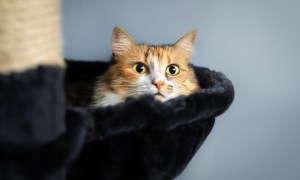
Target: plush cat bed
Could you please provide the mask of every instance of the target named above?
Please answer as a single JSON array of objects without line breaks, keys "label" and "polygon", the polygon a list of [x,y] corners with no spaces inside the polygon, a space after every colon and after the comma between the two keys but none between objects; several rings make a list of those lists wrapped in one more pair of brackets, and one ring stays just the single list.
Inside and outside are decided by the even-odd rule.
[{"label": "plush cat bed", "polygon": [[[63,88],[64,70],[58,67],[42,66],[20,73],[0,74],[0,179],[25,179],[29,180],[36,179],[42,180],[59,179],[79,180],[88,179],[95,179],[108,180],[112,179],[133,180],[153,179],[157,180],[164,179],[172,179],[181,173],[203,142],[212,129],[216,116],[220,115],[229,107],[233,100],[234,92],[232,84],[222,73],[199,67],[194,67],[198,79],[203,89],[199,92],[186,97],[179,97],[163,103],[155,101],[151,96],[146,96],[136,99],[128,99],[126,103],[104,108],[93,108],[81,106],[66,108],[64,104]],[[102,62],[81,62],[69,61],[65,76],[65,89],[81,94],[88,101],[90,95],[88,90],[95,81],[97,76],[101,74],[108,68],[109,64]]]},{"label": "plush cat bed", "polygon": [[[202,87],[201,91],[186,97],[179,97],[163,103],[154,100],[149,96],[145,96],[138,99],[130,99],[125,103],[110,107],[102,108],[81,108],[80,111],[85,111],[85,115],[84,119],[90,119],[94,130],[88,136],[89,141],[85,144],[83,149],[77,159],[73,162],[69,172],[69,179],[152,179],[172,179],[182,172],[186,166],[203,142],[212,129],[216,116],[222,114],[230,105],[233,100],[234,92],[232,84],[222,73],[199,67],[194,67],[197,77]],[[66,87],[72,87],[81,86],[77,90],[81,91],[80,93],[89,96],[88,90],[95,81],[97,76],[101,75],[108,67],[109,63],[97,62],[84,62],[68,61],[68,67],[66,75]],[[77,112],[71,109],[70,111],[76,114]],[[73,115],[76,118],[81,116]]]}]

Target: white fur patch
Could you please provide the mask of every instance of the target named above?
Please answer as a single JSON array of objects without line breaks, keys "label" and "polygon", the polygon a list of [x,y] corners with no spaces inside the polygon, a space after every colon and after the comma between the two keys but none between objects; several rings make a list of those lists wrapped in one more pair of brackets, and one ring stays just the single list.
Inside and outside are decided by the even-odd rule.
[{"label": "white fur patch", "polygon": [[108,106],[117,104],[121,102],[122,102],[121,95],[114,93],[110,93],[108,94],[103,98],[96,102],[95,106]]},{"label": "white fur patch", "polygon": [[156,56],[154,56],[152,61],[153,63],[153,69],[154,73],[155,71],[159,71],[159,67],[158,58],[157,60]]},{"label": "white fur patch", "polygon": [[156,87],[152,84],[152,80],[151,75],[146,75],[142,76],[138,79],[137,84],[137,90],[139,93],[140,94],[153,94],[157,93],[157,91]]},{"label": "white fur patch", "polygon": [[153,63],[153,71],[151,72],[152,80],[153,82],[157,82],[162,81],[165,83],[166,79],[165,75],[160,72],[160,69],[158,59],[157,60],[156,56],[154,56],[152,61]]}]

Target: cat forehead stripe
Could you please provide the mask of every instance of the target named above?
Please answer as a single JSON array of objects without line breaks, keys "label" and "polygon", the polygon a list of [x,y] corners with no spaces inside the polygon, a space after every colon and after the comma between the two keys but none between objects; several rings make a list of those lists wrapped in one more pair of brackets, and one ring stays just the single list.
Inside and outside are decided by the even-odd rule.
[{"label": "cat forehead stripe", "polygon": [[146,59],[149,55],[150,47],[148,47],[145,53],[145,54]]},{"label": "cat forehead stripe", "polygon": [[156,53],[159,58],[163,58],[164,52],[165,51],[161,48],[160,47],[156,48]]},{"label": "cat forehead stripe", "polygon": [[154,72],[157,71],[159,71],[159,64],[158,60],[156,56],[153,56],[153,60],[152,58]]},{"label": "cat forehead stripe", "polygon": [[147,54],[149,54],[149,50],[153,56],[154,55],[155,55],[159,58],[163,58],[164,53],[164,49],[162,47],[156,46],[151,46],[153,47],[149,47],[147,50]]}]

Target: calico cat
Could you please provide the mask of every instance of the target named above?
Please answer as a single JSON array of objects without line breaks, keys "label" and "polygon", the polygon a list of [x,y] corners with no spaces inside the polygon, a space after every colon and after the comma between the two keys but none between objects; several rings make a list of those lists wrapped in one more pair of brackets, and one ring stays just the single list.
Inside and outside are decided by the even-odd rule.
[{"label": "calico cat", "polygon": [[94,88],[94,93],[92,99],[92,106],[108,106],[123,102],[129,97],[137,97],[144,94],[149,94],[154,95],[155,99],[163,102],[181,95],[188,95],[201,89],[193,71],[193,70],[189,63],[196,36],[196,31],[192,31],[186,34],[174,44],[170,45],[164,45],[158,46],[142,44],[136,44],[132,38],[122,29],[118,27],[115,27],[112,33],[112,52],[114,63],[104,75],[100,76]]}]

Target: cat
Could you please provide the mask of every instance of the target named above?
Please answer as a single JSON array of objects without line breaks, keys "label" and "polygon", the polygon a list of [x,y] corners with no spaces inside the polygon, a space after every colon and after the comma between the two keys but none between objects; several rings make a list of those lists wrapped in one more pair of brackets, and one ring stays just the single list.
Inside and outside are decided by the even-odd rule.
[{"label": "cat", "polygon": [[156,100],[164,102],[170,99],[183,95],[188,95],[200,90],[200,86],[197,80],[193,70],[190,64],[190,60],[197,32],[194,30],[188,33],[178,40],[175,44],[158,46],[154,45],[138,44],[120,27],[114,27],[112,34],[112,55],[114,63],[104,75],[100,76],[95,85],[91,106],[108,106],[117,104],[123,102],[129,97],[137,97],[144,94],[152,94]]}]

